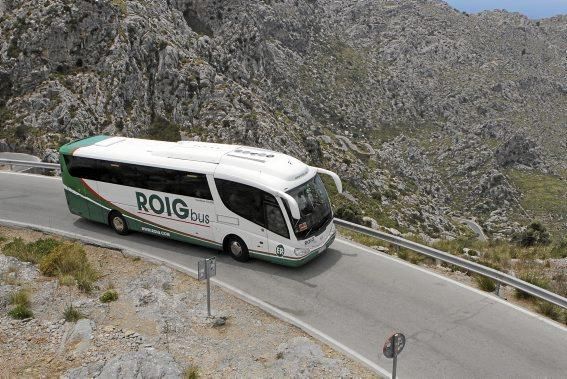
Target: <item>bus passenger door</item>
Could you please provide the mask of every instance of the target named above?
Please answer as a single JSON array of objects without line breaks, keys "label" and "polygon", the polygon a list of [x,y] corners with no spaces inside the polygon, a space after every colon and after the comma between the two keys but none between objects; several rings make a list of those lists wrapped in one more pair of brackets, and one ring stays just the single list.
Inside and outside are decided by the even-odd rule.
[{"label": "bus passenger door", "polygon": [[249,245],[249,249],[257,251],[261,253],[265,253],[269,251],[267,232],[265,228],[255,224],[250,223],[253,228],[258,230],[254,230],[251,236],[253,241],[253,245]]},{"label": "bus passenger door", "polygon": [[292,252],[290,251],[291,247],[287,244],[282,242],[288,241],[290,237],[289,230],[279,204],[272,195],[266,194],[264,200],[265,216],[266,220],[267,236],[269,242],[268,249],[269,254],[274,254],[280,257],[287,255],[289,256]]},{"label": "bus passenger door", "polygon": [[218,192],[222,201],[216,205],[218,226],[222,235],[234,234],[243,239],[251,253],[255,252],[265,254],[269,251],[267,232],[265,225],[263,201],[263,191],[240,183],[220,179],[216,179],[215,182]]}]

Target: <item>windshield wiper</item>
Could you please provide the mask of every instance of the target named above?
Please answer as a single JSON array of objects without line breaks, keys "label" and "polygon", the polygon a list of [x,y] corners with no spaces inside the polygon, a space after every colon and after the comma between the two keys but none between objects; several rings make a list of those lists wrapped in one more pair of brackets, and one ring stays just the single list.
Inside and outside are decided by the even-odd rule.
[{"label": "windshield wiper", "polygon": [[309,235],[312,231],[314,228],[315,227],[310,227],[306,234],[305,235],[304,239],[307,239]]}]

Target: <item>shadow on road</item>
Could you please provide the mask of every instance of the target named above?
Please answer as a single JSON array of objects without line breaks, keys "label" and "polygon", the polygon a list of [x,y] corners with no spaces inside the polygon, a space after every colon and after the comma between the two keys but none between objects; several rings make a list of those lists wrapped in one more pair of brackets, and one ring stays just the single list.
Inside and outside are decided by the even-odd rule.
[{"label": "shadow on road", "polygon": [[[354,257],[358,254],[344,253],[331,247],[325,252],[303,266],[299,267],[288,267],[253,259],[248,262],[240,262],[236,261],[226,254],[218,250],[160,237],[136,232],[126,236],[119,236],[106,225],[85,219],[81,218],[74,221],[74,226],[78,229],[84,231],[83,236],[92,236],[113,243],[125,245],[134,250],[138,249],[146,252],[155,254],[159,250],[171,251],[171,256],[166,257],[176,262],[186,264],[187,262],[176,258],[183,256],[198,258],[207,258],[213,256],[217,256],[217,263],[222,265],[260,272],[293,280],[312,288],[317,286],[308,281],[331,269],[342,257]],[[189,268],[196,269],[196,263],[194,267]]]}]

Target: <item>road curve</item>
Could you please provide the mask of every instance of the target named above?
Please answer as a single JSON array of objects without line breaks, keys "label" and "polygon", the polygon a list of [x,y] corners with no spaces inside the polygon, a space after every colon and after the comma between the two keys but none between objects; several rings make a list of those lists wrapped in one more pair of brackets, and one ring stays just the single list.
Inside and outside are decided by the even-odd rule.
[{"label": "road curve", "polygon": [[510,305],[500,300],[408,264],[338,239],[325,254],[303,267],[292,269],[258,261],[239,263],[212,250],[140,234],[123,237],[116,235],[107,227],[78,218],[68,212],[61,182],[55,179],[23,174],[0,173],[0,218],[41,225],[111,242],[167,259],[175,264],[194,269],[199,259],[218,254],[217,273],[219,279],[269,304],[324,333],[389,371],[392,362],[381,355],[381,347],[386,337],[394,330],[404,332],[407,337],[406,346],[398,361],[398,374],[402,377],[438,377],[457,378],[506,377],[523,378],[540,377],[559,378],[567,376],[567,328]]},{"label": "road curve", "polygon": [[469,219],[457,218],[458,221],[467,226],[476,234],[478,239],[482,241],[487,241],[488,239],[485,234],[482,228],[479,224],[474,221]]}]

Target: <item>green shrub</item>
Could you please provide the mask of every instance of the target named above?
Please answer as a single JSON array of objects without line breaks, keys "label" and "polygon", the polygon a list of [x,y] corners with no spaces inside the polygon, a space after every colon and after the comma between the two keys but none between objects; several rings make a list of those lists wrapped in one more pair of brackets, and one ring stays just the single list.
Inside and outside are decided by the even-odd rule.
[{"label": "green shrub", "polygon": [[94,287],[94,283],[98,278],[98,273],[89,265],[84,267],[80,270],[74,273],[74,276],[76,280],[78,289],[85,293],[91,293]]},{"label": "green shrub", "polygon": [[171,141],[175,142],[181,140],[180,129],[179,125],[170,122],[164,118],[157,116],[152,122],[149,127],[147,131],[142,137],[157,140],[167,141]]},{"label": "green shrub", "polygon": [[63,316],[66,322],[75,322],[81,319],[85,318],[85,316],[78,310],[71,305],[69,305],[65,310]]},{"label": "green shrub", "polygon": [[5,255],[14,257],[20,260],[33,263],[37,263],[38,259],[30,254],[25,243],[21,237],[17,237],[5,245],[2,250]]},{"label": "green shrub", "polygon": [[[549,279],[542,275],[536,272],[532,271],[528,271],[519,275],[520,279],[544,289],[549,289]],[[516,289],[516,297],[520,299],[531,299],[532,296],[520,290]]]},{"label": "green shrub", "polygon": [[185,379],[198,379],[200,376],[199,370],[197,366],[191,365],[184,370],[183,377]]},{"label": "green shrub", "polygon": [[409,254],[408,250],[402,248],[398,250],[396,255],[397,255],[398,258],[402,259],[407,261],[409,258]]},{"label": "green shrub", "polygon": [[551,250],[550,255],[553,258],[558,258],[560,259],[567,258],[567,237],[564,237],[562,240],[555,244],[554,245]]},{"label": "green shrub", "polygon": [[30,135],[32,128],[31,126],[23,124],[21,124],[16,127],[15,132],[15,137],[19,140],[23,141],[24,140]]},{"label": "green shrub", "polygon": [[63,242],[56,240],[52,238],[48,238],[44,239],[40,239],[34,242],[28,243],[28,247],[31,251],[40,256],[44,256],[52,252],[59,246],[63,244]]},{"label": "green shrub", "polygon": [[30,307],[30,300],[28,292],[22,289],[16,292],[11,293],[9,299],[10,304],[18,306],[19,305],[26,307]]},{"label": "green shrub", "polygon": [[525,247],[540,245],[549,245],[551,242],[551,238],[550,234],[542,223],[538,221],[534,221],[521,233],[517,234],[513,237],[513,241],[519,245]]},{"label": "green shrub", "polygon": [[3,248],[4,255],[12,256],[20,260],[37,264],[42,258],[51,253],[54,249],[62,244],[62,243],[51,238],[37,240],[37,241],[26,244],[22,238],[18,237],[8,243]]},{"label": "green shrub", "polygon": [[33,316],[33,312],[27,306],[23,305],[18,305],[7,313],[9,316],[15,319],[23,319],[32,318]]},{"label": "green shrub", "polygon": [[[63,243],[55,247],[53,251],[42,259],[39,264],[39,268],[42,273],[47,276],[56,276],[63,278],[70,275],[75,279],[78,288],[83,292],[88,293],[92,291],[94,284],[98,277],[98,273],[93,269],[88,260],[84,249],[80,244],[74,243]],[[67,277],[66,282],[70,282]]]},{"label": "green shrub", "polygon": [[336,217],[353,223],[362,224],[363,218],[360,209],[356,208],[351,205],[346,205],[338,207],[335,213]]},{"label": "green shrub", "polygon": [[561,321],[562,312],[562,308],[559,307],[551,303],[544,301],[538,301],[537,304],[537,308],[538,312],[552,319],[557,321]]},{"label": "green shrub", "polygon": [[108,290],[102,294],[100,298],[100,301],[104,303],[115,301],[118,299],[118,293],[114,290]]},{"label": "green shrub", "polygon": [[39,264],[39,268],[42,273],[47,276],[55,276],[59,274],[72,274],[82,268],[86,260],[86,253],[81,245],[74,243],[64,243],[41,260]]},{"label": "green shrub", "polygon": [[480,276],[475,276],[475,280],[479,288],[484,291],[489,292],[494,292],[496,289],[496,284],[492,279],[482,276],[478,275]]}]

